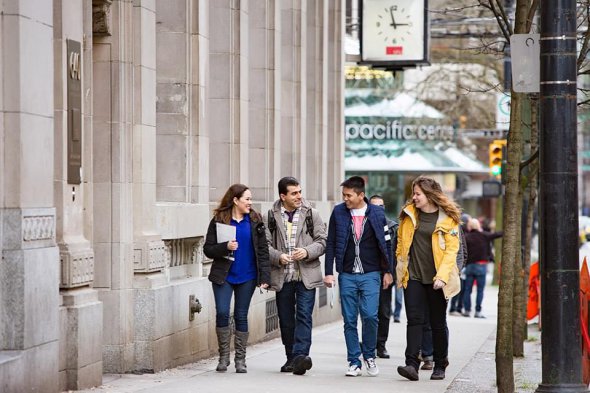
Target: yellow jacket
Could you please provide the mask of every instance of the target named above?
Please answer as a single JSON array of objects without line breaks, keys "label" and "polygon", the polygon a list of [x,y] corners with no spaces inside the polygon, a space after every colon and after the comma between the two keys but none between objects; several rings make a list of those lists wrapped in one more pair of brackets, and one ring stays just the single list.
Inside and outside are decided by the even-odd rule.
[{"label": "yellow jacket", "polygon": [[[460,292],[460,280],[458,268],[456,262],[457,254],[460,245],[459,234],[459,224],[450,217],[441,209],[439,209],[438,219],[432,237],[432,250],[436,271],[436,275],[433,279],[439,279],[447,283],[443,288],[444,296],[448,299],[454,296]],[[398,230],[398,240],[396,252],[397,266],[396,265],[397,281],[398,287],[407,287],[407,283],[409,279],[409,271],[408,269],[410,250],[412,244],[414,233],[418,223],[417,218],[417,210],[414,204],[410,204],[404,208],[401,221]]]}]

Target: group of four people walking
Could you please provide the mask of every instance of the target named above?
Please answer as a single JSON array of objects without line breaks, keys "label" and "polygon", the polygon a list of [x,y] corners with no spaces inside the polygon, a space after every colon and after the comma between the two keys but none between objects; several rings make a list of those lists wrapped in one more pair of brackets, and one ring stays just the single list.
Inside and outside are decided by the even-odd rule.
[{"label": "group of four people walking", "polygon": [[[216,328],[219,350],[218,371],[226,371],[230,361],[230,341],[234,330],[235,364],[236,372],[247,372],[245,359],[248,336],[248,309],[256,286],[275,290],[282,343],[285,348],[286,361],[279,371],[302,375],[313,366],[310,354],[313,310],[318,286],[334,287],[336,283],[334,267],[337,273],[348,365],[345,375],[353,377],[362,375],[363,365],[368,375],[375,376],[380,373],[375,360],[376,352],[384,356],[391,308],[391,290],[397,275],[397,286],[403,287],[408,324],[405,365],[398,367],[398,374],[410,380],[418,380],[423,327],[429,319],[432,330],[434,369],[430,379],[443,379],[448,362],[448,331],[446,323],[446,303],[460,288],[456,259],[459,248],[459,226],[460,208],[443,193],[439,184],[432,178],[420,176],[412,184],[412,196],[402,210],[399,227],[387,219],[379,197],[370,202],[365,193],[365,183],[362,177],[354,176],[341,183],[343,203],[336,205],[330,216],[328,230],[317,211],[303,199],[299,182],[293,177],[282,178],[278,184],[279,198],[265,215],[252,210],[252,194],[246,185],[234,184],[228,189],[214,213],[207,232],[204,253],[213,260],[209,278],[212,283],[216,309]],[[218,224],[235,226],[235,240],[218,241]],[[233,293],[234,300],[234,329],[230,325],[230,304]],[[357,322],[360,314],[362,325],[362,341],[358,336]],[[387,326],[379,322],[381,297],[381,315],[387,315]],[[325,254],[323,275],[319,257]]]}]

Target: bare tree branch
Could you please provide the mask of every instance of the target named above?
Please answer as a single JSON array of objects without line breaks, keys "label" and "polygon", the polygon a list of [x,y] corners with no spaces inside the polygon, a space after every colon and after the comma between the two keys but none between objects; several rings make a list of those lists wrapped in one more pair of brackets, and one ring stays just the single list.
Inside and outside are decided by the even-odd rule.
[{"label": "bare tree branch", "polygon": [[489,8],[493,13],[498,23],[499,28],[500,28],[505,39],[509,42],[510,38],[510,34],[511,35],[509,30],[506,29],[507,25],[502,17],[501,13],[497,10],[494,4],[494,0],[489,0]]},{"label": "bare tree branch", "polygon": [[534,19],[534,17],[539,5],[539,0],[533,0],[533,1],[529,10],[526,23],[526,31],[531,31],[532,26]]}]

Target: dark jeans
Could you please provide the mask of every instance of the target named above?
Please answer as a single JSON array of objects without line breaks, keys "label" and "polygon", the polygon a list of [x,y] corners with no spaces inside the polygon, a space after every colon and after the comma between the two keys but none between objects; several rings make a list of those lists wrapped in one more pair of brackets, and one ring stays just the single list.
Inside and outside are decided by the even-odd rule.
[{"label": "dark jeans", "polygon": [[315,301],[316,289],[307,289],[302,281],[293,281],[289,282],[285,282],[281,290],[276,293],[276,299],[282,342],[285,347],[285,351],[288,359],[293,359],[295,356],[302,355],[308,356],[310,349],[312,338],[312,317]]},{"label": "dark jeans", "polygon": [[[430,325],[429,312],[428,310],[425,314],[425,323],[423,327],[423,331],[421,351],[422,359],[425,360],[433,360],[433,347],[432,330]],[[447,339],[448,341],[449,332],[447,327],[446,331]]]},{"label": "dark jeans", "polygon": [[465,280],[461,279],[460,284],[461,282],[461,289],[460,293],[451,298],[450,307],[450,308],[449,312],[458,311],[458,312],[462,312],[464,304],[463,297],[464,297],[465,285]]},{"label": "dark jeans", "polygon": [[385,289],[381,286],[380,292],[378,314],[378,321],[377,344],[377,349],[383,350],[385,348],[385,344],[388,338],[392,307],[392,298],[393,286],[391,286],[387,289]]},{"label": "dark jeans", "polygon": [[233,293],[234,297],[234,314],[235,330],[242,332],[248,332],[248,312],[252,296],[256,287],[256,279],[240,284],[232,284],[225,282],[221,285],[212,283],[216,310],[216,327],[225,327],[229,326],[230,310],[230,305]]},{"label": "dark jeans", "polygon": [[475,311],[480,312],[482,307],[481,306],[483,298],[487,271],[487,265],[474,263],[466,266],[465,292],[463,302],[466,313],[471,311],[471,294],[474,281],[476,282],[477,286],[476,304]]},{"label": "dark jeans", "polygon": [[399,319],[400,317],[402,307],[403,303],[403,288],[398,288],[396,285],[395,292],[395,307],[393,313],[394,318]]},{"label": "dark jeans", "polygon": [[442,290],[434,290],[432,284],[423,284],[414,280],[409,280],[404,294],[406,313],[408,319],[407,334],[407,345],[405,353],[406,361],[406,365],[410,365],[418,369],[419,363],[418,356],[422,347],[423,331],[426,320],[426,312],[428,312],[432,331],[433,349],[433,354],[434,362],[441,364],[448,358],[448,340],[446,318],[446,300]]}]

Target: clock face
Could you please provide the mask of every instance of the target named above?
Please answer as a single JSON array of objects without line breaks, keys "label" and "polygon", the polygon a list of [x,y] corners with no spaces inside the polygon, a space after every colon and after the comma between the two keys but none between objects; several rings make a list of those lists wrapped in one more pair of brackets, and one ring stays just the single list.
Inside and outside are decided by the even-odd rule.
[{"label": "clock face", "polygon": [[425,34],[425,18],[426,0],[364,0],[362,12],[362,54],[363,60],[388,61],[425,61],[425,49],[426,45]]}]

